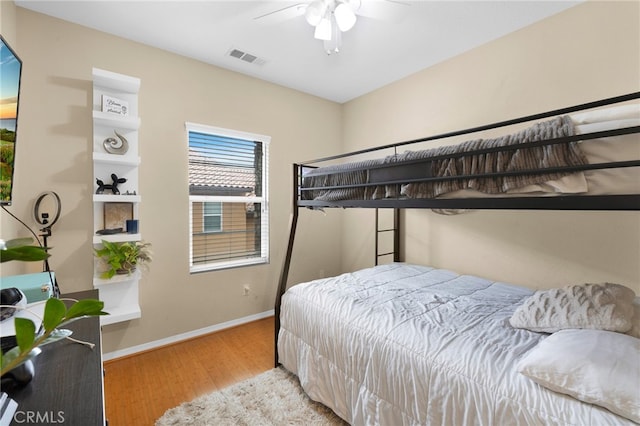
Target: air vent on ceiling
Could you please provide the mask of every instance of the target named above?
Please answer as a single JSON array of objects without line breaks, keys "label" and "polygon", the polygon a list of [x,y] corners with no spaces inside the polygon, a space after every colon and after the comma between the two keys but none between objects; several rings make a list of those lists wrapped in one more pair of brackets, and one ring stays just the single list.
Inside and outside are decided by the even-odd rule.
[{"label": "air vent on ceiling", "polygon": [[262,65],[266,63],[266,60],[263,59],[249,53],[240,50],[235,48],[233,48],[228,52],[228,56],[253,64],[258,65]]}]

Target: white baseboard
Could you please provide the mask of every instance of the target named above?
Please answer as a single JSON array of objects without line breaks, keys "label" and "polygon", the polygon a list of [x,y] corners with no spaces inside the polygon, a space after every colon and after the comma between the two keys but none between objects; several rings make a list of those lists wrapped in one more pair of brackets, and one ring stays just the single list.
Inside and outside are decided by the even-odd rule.
[{"label": "white baseboard", "polygon": [[218,324],[207,327],[176,335],[166,338],[119,350],[103,354],[103,360],[106,361],[130,355],[164,346],[207,334],[247,323],[272,316],[274,316],[274,310],[270,310],[258,314],[252,315]]}]

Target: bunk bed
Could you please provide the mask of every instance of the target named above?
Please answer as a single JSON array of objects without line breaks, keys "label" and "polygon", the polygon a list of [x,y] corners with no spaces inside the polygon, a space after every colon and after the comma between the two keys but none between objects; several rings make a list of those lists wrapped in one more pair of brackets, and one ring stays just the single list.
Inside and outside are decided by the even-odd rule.
[{"label": "bunk bed", "polygon": [[[630,424],[640,422],[639,367],[633,360],[640,356],[640,337],[633,321],[634,292],[626,287],[601,290],[612,296],[613,311],[625,318],[613,325],[581,317],[577,323],[565,322],[553,329],[536,327],[526,321],[522,325],[523,306],[534,306],[532,298],[550,297],[548,293],[425,266],[396,262],[286,288],[300,208],[427,208],[442,213],[460,213],[468,209],[585,210],[640,210],[640,92],[459,131],[325,158],[293,165],[293,201],[289,239],[276,298],[275,315],[276,363],[297,375],[306,393],[352,424]],[[593,368],[589,342],[598,341],[599,363],[614,363],[593,390],[594,380],[574,384],[576,374],[557,369],[584,367],[577,376],[588,377]],[[473,134],[516,127],[504,136],[480,139]],[[467,141],[423,149],[423,144],[461,138]],[[598,312],[600,299],[593,297],[589,312]],[[561,292],[591,291],[587,284],[577,290],[557,289]],[[553,354],[561,354],[557,362],[547,365]],[[630,388],[619,385],[631,378]],[[603,382],[615,380],[611,390]],[[421,149],[397,152],[418,145]],[[606,356],[602,348],[614,348]]]}]

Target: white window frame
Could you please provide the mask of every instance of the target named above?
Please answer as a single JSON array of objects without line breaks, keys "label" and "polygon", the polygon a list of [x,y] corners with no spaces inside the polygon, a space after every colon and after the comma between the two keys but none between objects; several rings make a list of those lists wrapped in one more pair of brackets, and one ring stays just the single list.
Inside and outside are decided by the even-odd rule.
[{"label": "white window frame", "polygon": [[[269,196],[269,145],[272,137],[263,135],[189,122],[185,122],[187,151],[189,147],[189,131],[260,142],[263,144],[263,154],[264,162],[262,170],[262,196],[236,197],[189,195],[189,263],[190,273],[196,273],[262,264],[268,264],[270,260],[270,219]],[[193,257],[193,210],[192,206],[194,202],[219,202],[260,203],[261,209],[261,253],[259,257],[237,260],[233,260],[204,264],[194,265],[192,261]]]}]

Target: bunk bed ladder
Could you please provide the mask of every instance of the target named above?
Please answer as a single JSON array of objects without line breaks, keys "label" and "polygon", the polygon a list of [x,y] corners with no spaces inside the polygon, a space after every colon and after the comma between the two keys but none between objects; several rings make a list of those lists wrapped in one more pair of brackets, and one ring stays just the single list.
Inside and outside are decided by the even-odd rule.
[{"label": "bunk bed ladder", "polygon": [[[384,257],[393,256],[393,262],[400,262],[399,243],[399,209],[395,208],[393,210],[393,221],[390,227],[385,227],[380,230],[380,209],[376,208],[375,211],[375,265],[378,265],[381,258]],[[380,240],[381,236],[389,233],[393,233],[393,246],[391,251],[380,252],[381,248]]]}]

